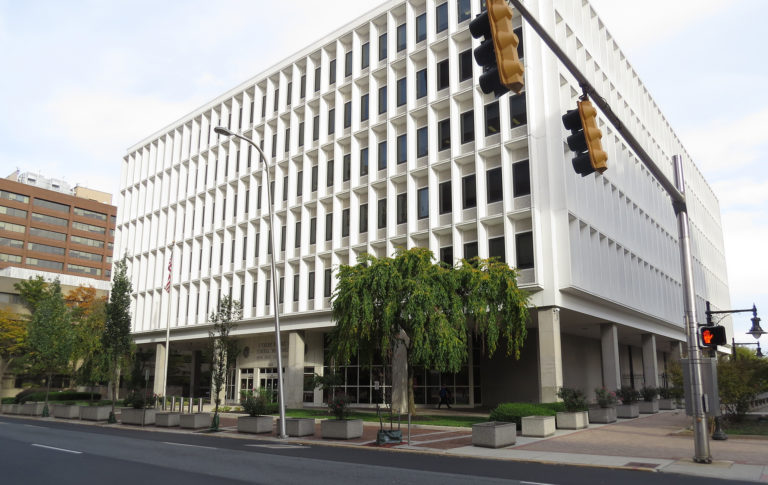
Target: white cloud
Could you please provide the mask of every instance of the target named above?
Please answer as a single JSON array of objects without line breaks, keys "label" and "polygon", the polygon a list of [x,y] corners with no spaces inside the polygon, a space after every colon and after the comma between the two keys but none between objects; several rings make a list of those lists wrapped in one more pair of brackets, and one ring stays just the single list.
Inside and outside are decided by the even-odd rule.
[{"label": "white cloud", "polygon": [[761,179],[742,177],[732,179],[720,180],[711,183],[712,187],[720,202],[721,210],[735,209],[738,208],[744,209],[751,208],[755,211],[764,211],[768,205],[768,177]]}]

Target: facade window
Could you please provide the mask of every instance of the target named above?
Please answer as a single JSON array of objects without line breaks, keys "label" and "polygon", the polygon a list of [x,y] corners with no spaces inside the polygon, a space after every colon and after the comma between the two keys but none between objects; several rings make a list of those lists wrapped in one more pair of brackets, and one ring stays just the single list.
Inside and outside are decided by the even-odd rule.
[{"label": "facade window", "polygon": [[318,185],[318,165],[314,165],[311,170],[311,191],[313,192],[317,191]]},{"label": "facade window", "polygon": [[368,164],[369,166],[368,157],[368,148],[366,147],[361,149],[360,154],[360,177],[368,175]]},{"label": "facade window", "polygon": [[440,261],[448,266],[453,266],[454,259],[453,256],[453,246],[447,246],[440,248]]},{"label": "facade window", "polygon": [[387,219],[387,199],[378,199],[378,205],[377,209],[378,209],[377,216],[378,226],[377,224],[378,229],[382,229],[386,227]]},{"label": "facade window", "polygon": [[528,269],[534,267],[534,256],[532,232],[527,232],[521,233],[515,235],[516,257],[516,267],[519,269]]},{"label": "facade window", "polygon": [[408,26],[404,23],[397,27],[397,52],[405,50],[407,45],[407,36],[406,27]]},{"label": "facade window", "polygon": [[306,74],[302,74],[301,76],[300,85],[300,98],[303,99],[306,97]]},{"label": "facade window", "polygon": [[436,33],[440,33],[448,28],[448,19],[447,2],[436,7]]},{"label": "facade window", "polygon": [[[28,242],[27,245],[27,249],[31,251],[42,252],[63,256],[65,254],[65,250],[63,247],[59,247],[36,243]],[[69,253],[71,257],[75,257],[81,259],[92,259],[87,256],[94,256],[98,257],[98,261],[101,261],[102,256],[70,249]]]},{"label": "facade window", "polygon": [[297,221],[295,224],[294,245],[295,248],[299,248],[301,244],[301,221]]},{"label": "facade window", "polygon": [[321,83],[321,69],[322,68],[318,67],[315,69],[314,80],[314,92],[316,92],[320,91]]},{"label": "facade window", "polygon": [[287,86],[286,95],[286,102],[287,106],[291,106],[292,90],[292,82],[288,82]]},{"label": "facade window", "polygon": [[401,164],[407,161],[407,134],[402,134],[397,137],[397,164]]},{"label": "facade window", "polygon": [[[250,108],[249,123],[252,125],[254,121],[255,111],[255,101],[252,99],[250,103]],[[200,140],[198,138],[198,151],[199,149],[199,142]]]},{"label": "facade window", "polygon": [[[83,245],[91,247],[102,248],[104,247],[104,242],[88,238],[78,236],[70,235],[70,241],[71,243]],[[29,232],[34,235],[32,231]],[[64,240],[63,238],[59,240]]]},{"label": "facade window", "polygon": [[387,35],[386,33],[379,35],[379,40],[378,44],[379,50],[379,61],[383,60],[387,58]]},{"label": "facade window", "polygon": [[316,227],[317,221],[314,217],[310,219],[310,245],[312,245],[316,244]]},{"label": "facade window", "polygon": [[438,151],[446,150],[450,148],[450,118],[446,118],[448,119],[443,120],[438,123]]},{"label": "facade window", "polygon": [[277,112],[278,111],[279,103],[279,89],[276,88],[274,91],[273,108],[273,112]]},{"label": "facade window", "polygon": [[439,91],[445,88],[449,87],[449,60],[445,59],[437,64],[437,90]]},{"label": "facade window", "polygon": [[428,187],[425,187],[417,190],[417,215],[418,219],[426,219],[429,215],[429,204]]},{"label": "facade window", "polygon": [[327,163],[326,181],[326,185],[327,187],[331,187],[333,186],[334,178],[334,160],[329,160]]},{"label": "facade window", "polygon": [[514,95],[509,97],[510,115],[510,126],[513,128],[527,124],[527,110],[525,92],[520,94]]},{"label": "facade window", "polygon": [[379,88],[378,95],[378,113],[381,114],[385,113],[387,109],[387,89],[386,85]]},{"label": "facade window", "polygon": [[461,82],[472,78],[473,72],[473,58],[471,49],[467,49],[459,54],[459,81]]},{"label": "facade window", "polygon": [[370,46],[368,42],[367,42],[362,45],[361,50],[361,69],[364,69],[368,67],[370,62],[369,57]]},{"label": "facade window", "polygon": [[386,169],[387,163],[387,141],[383,141],[378,144],[378,170]]},{"label": "facade window", "polygon": [[315,273],[316,272],[312,271],[308,273],[308,298],[309,300],[313,300],[315,295]]},{"label": "facade window", "polygon": [[342,214],[342,218],[341,237],[349,237],[350,215],[350,210],[348,207],[347,209],[343,209]]},{"label": "facade window", "polygon": [[325,240],[327,241],[331,241],[332,239],[333,221],[333,213],[328,213],[327,215],[326,213],[325,226]]},{"label": "facade window", "polygon": [[304,143],[304,123],[303,121],[299,123],[298,138],[298,147],[303,147]]},{"label": "facade window", "polygon": [[345,55],[345,78],[348,77],[352,75],[352,51],[348,51]]},{"label": "facade window", "polygon": [[271,301],[271,280],[267,278],[265,288],[265,305],[269,307],[272,302]]},{"label": "facade window", "polygon": [[[288,190],[288,175],[284,176],[282,194],[282,200],[285,201],[287,200]],[[235,200],[235,206],[236,204],[236,198]]]},{"label": "facade window", "polygon": [[427,125],[423,127],[418,129],[417,132],[416,154],[418,158],[428,155],[428,130]]},{"label": "facade window", "polygon": [[331,85],[335,84],[336,80],[336,59],[334,59],[330,61],[329,66],[329,85]]},{"label": "facade window", "polygon": [[397,224],[402,224],[407,222],[407,193],[397,194],[396,203],[396,216]]},{"label": "facade window", "polygon": [[464,259],[469,260],[478,256],[478,245],[476,241],[472,242],[466,243],[464,245]]},{"label": "facade window", "polygon": [[326,269],[324,273],[324,297],[328,298],[332,295],[331,294],[332,274],[331,269]]},{"label": "facade window", "polygon": [[279,286],[278,290],[279,292],[278,303],[281,304],[284,302],[284,296],[285,278],[281,276],[279,280]]},{"label": "facade window", "polygon": [[22,203],[27,204],[29,203],[29,198],[28,196],[4,190],[0,190],[0,199],[3,199]]},{"label": "facade window", "polygon": [[328,114],[328,135],[330,135],[334,134],[335,130],[335,108],[330,108]]},{"label": "facade window", "polygon": [[427,34],[426,29],[427,29],[426,16],[426,12],[416,17],[416,37],[415,42],[418,43],[426,39]]},{"label": "facade window", "polygon": [[344,183],[350,180],[351,164],[351,155],[346,153],[343,157],[343,162],[342,179]]},{"label": "facade window", "polygon": [[419,99],[427,95],[427,72],[426,68],[421,70],[416,73],[416,99]]},{"label": "facade window", "polygon": [[526,161],[517,162],[512,165],[513,187],[513,196],[518,197],[528,195],[531,193],[530,180],[530,175],[529,160],[524,160]]},{"label": "facade window", "polygon": [[486,126],[485,131],[485,136],[489,136],[500,133],[500,126],[499,107],[497,101],[494,101],[484,107],[485,115]]},{"label": "facade window", "polygon": [[495,258],[502,262],[506,262],[505,255],[505,251],[504,236],[500,237],[494,238],[489,239],[488,244],[488,252],[489,258]]},{"label": "facade window", "polygon": [[[271,154],[272,158],[276,158],[277,142],[277,133],[274,133],[272,137],[272,149]],[[217,171],[218,159],[216,162],[216,166],[214,172],[214,178],[216,177],[218,170]]]},{"label": "facade window", "polygon": [[[66,241],[66,234],[37,228],[33,227],[29,227],[29,234],[33,236],[62,241]],[[23,230],[19,231],[13,226],[19,227],[19,225],[2,222],[0,225],[0,229],[5,230],[9,230],[15,232],[24,232]],[[73,240],[78,236],[69,236]],[[25,226],[21,226],[22,228]]]},{"label": "facade window", "polygon": [[469,111],[462,113],[460,121],[461,123],[461,140],[462,144],[474,141],[474,110],[469,110]]},{"label": "facade window", "polygon": [[299,300],[299,291],[300,275],[298,274],[294,274],[293,279],[293,301],[296,302]]},{"label": "facade window", "polygon": [[361,96],[361,122],[368,120],[369,116],[369,96],[367,93]]},{"label": "facade window", "polygon": [[352,112],[351,101],[345,103],[344,108],[344,113],[343,126],[345,129],[350,127],[351,125],[351,116]]},{"label": "facade window", "polygon": [[517,48],[518,55],[519,59],[523,59],[524,55],[524,45],[523,32],[521,27],[519,28],[514,29],[514,33],[517,35],[519,42]]},{"label": "facade window", "polygon": [[[66,219],[42,214],[34,213],[31,214],[31,220],[35,222],[67,227],[69,221]],[[105,229],[101,227],[74,221],[72,224],[73,229],[90,232],[105,233]],[[12,208],[0,207],[0,213],[3,213],[7,215],[22,218],[26,218],[27,212],[22,210]],[[94,231],[90,229],[94,227]]]},{"label": "facade window", "polygon": [[313,128],[312,139],[313,141],[317,141],[319,137],[319,115],[315,115],[313,119]]},{"label": "facade window", "polygon": [[396,95],[397,97],[397,107],[402,106],[406,104],[407,100],[407,78],[403,77],[397,81]]},{"label": "facade window", "polygon": [[439,188],[439,213],[442,214],[450,213],[452,210],[452,191],[451,182],[449,179],[448,181],[440,183]]},{"label": "facade window", "polygon": [[33,205],[36,206],[54,210],[68,213],[70,210],[70,206],[68,205],[50,201],[43,199],[34,198],[33,201]]},{"label": "facade window", "polygon": [[462,191],[463,209],[466,209],[476,207],[476,185],[475,174],[471,174],[462,178]]},{"label": "facade window", "polygon": [[470,0],[457,0],[458,22],[460,23],[471,18],[471,11]]},{"label": "facade window", "polygon": [[290,144],[290,128],[286,128],[285,133],[284,148],[284,152],[287,153],[289,152]]},{"label": "facade window", "polygon": [[359,234],[363,234],[368,232],[368,204],[366,203],[360,205],[359,224]]},{"label": "facade window", "polygon": [[[57,271],[63,271],[63,263],[59,262],[42,259],[26,257],[25,262],[27,266],[32,266],[39,267],[56,270]],[[8,255],[8,262],[20,262],[20,257],[13,255]],[[12,261],[17,258],[18,258],[18,261]]]},{"label": "facade window", "polygon": [[[0,262],[15,263],[21,263],[22,259],[22,257],[18,255],[8,254],[4,253],[0,253]],[[29,260],[36,260],[33,258],[27,258],[29,264]],[[7,295],[7,293],[3,293],[3,295]]]},{"label": "facade window", "polygon": [[[267,98],[266,94],[262,96],[261,112],[261,116],[262,120],[265,116],[266,112],[266,106]],[[209,145],[210,143],[210,138],[209,140]]]},{"label": "facade window", "polygon": [[[0,246],[4,246],[19,249],[23,249],[23,241],[19,240],[6,238],[4,237],[0,237]],[[28,243],[30,246],[34,243]]]},{"label": "facade window", "polygon": [[502,174],[501,167],[497,167],[489,170],[486,173],[487,197],[487,203],[492,203],[501,201],[503,197]]},{"label": "facade window", "polygon": [[77,215],[101,221],[106,222],[107,218],[105,214],[75,207],[74,210],[74,214]]}]

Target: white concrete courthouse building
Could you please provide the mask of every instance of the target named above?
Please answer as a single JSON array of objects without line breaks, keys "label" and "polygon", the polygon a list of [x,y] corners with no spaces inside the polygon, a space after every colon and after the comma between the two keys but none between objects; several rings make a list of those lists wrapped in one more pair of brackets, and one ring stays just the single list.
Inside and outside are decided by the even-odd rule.
[{"label": "white concrete courthouse building", "polygon": [[[437,404],[440,385],[448,386],[458,406],[491,406],[504,401],[554,401],[559,386],[580,388],[592,399],[594,387],[663,386],[666,368],[684,350],[683,303],[677,225],[670,198],[598,112],[609,169],[602,175],[580,176],[574,172],[561,117],[582,94],[576,82],[517,14],[513,20],[521,40],[519,50],[525,66],[525,87],[522,94],[484,95],[478,85],[479,71],[471,52],[480,42],[471,37],[468,24],[483,8],[481,0],[399,0],[387,2],[135,144],[123,158],[115,254],[127,254],[133,289],[133,338],[141,348],[155,353],[155,390],[163,390],[166,322],[170,304],[171,363],[168,394],[200,397],[211,391],[204,353],[208,331],[207,317],[225,294],[241,301],[245,311],[236,331],[242,351],[226,386],[227,401],[236,402],[241,389],[277,386],[277,368],[271,290],[271,257],[277,266],[287,406],[322,405],[322,394],[307,385],[308,376],[328,370],[325,335],[332,327],[330,301],[338,265],[353,264],[362,252],[388,257],[399,247],[425,247],[451,265],[471,256],[499,257],[519,270],[519,285],[531,294],[529,333],[520,361],[498,353],[490,360],[475,348],[462,372],[448,375],[416,368],[415,395],[417,405]],[[580,68],[672,181],[672,155],[683,156],[691,230],[698,317],[703,321],[705,300],[718,310],[730,307],[719,202],[604,24],[586,0],[529,0],[526,4]],[[362,405],[378,403],[389,385],[386,368],[354,364],[342,367],[347,395]],[[218,124],[255,140],[269,157],[274,202],[267,199],[266,175],[248,144],[213,133]],[[275,209],[275,251],[268,246],[269,204]],[[174,254],[171,292],[164,291],[170,254]]]}]

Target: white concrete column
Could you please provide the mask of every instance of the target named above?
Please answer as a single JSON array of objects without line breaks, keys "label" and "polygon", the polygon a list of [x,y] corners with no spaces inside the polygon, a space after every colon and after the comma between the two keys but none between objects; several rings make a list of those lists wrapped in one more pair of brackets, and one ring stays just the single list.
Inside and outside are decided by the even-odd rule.
[{"label": "white concrete column", "polygon": [[672,342],[670,346],[670,353],[672,360],[678,361],[683,358],[684,352],[683,342],[678,341],[676,342]]},{"label": "white concrete column", "polygon": [[539,375],[539,396],[540,402],[554,402],[558,400],[557,393],[563,382],[560,325],[560,309],[555,307],[538,311]]},{"label": "white concrete column", "polygon": [[645,387],[659,387],[658,380],[658,369],[655,334],[642,334],[642,352],[643,368]]},{"label": "white concrete column", "polygon": [[288,352],[287,365],[285,365],[285,379],[284,394],[287,407],[302,407],[303,399],[304,356],[305,344],[303,336],[298,332],[290,332],[288,335]]},{"label": "white concrete column", "polygon": [[156,351],[155,368],[153,392],[158,395],[163,395],[165,386],[166,378],[165,360],[166,348],[165,343],[158,343],[156,346]]},{"label": "white concrete column", "polygon": [[601,325],[601,335],[603,384],[606,389],[611,390],[619,389],[621,386],[621,377],[619,361],[619,355],[617,325],[613,324],[607,323]]}]

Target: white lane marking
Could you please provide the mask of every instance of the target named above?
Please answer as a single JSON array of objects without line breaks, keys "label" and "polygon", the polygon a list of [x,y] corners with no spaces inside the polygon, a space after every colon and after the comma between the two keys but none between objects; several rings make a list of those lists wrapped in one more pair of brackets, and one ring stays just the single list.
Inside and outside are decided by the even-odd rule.
[{"label": "white lane marking", "polygon": [[200,448],[206,449],[210,449],[214,450],[218,448],[213,447],[198,445],[186,444],[182,443],[170,442],[162,442],[169,445],[171,445]]},{"label": "white lane marking", "polygon": [[23,426],[27,427],[43,429],[45,427],[39,426],[26,424]]},{"label": "white lane marking", "polygon": [[244,446],[252,447],[256,447],[274,449],[296,449],[307,448],[307,447],[300,445],[275,444],[274,445],[268,444],[248,444]]},{"label": "white lane marking", "polygon": [[48,449],[58,451],[74,454],[82,454],[82,452],[80,451],[71,450],[60,448],[45,445],[39,444],[31,444],[31,446],[36,447]]}]

